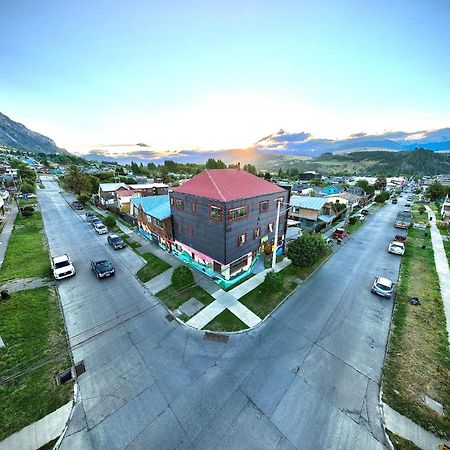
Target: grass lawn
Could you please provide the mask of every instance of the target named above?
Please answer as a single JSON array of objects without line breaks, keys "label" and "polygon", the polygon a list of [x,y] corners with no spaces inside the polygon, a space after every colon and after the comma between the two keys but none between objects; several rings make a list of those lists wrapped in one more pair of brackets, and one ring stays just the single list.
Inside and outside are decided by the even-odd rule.
[{"label": "grass lawn", "polygon": [[168,263],[155,256],[151,253],[146,253],[141,256],[147,261],[147,264],[138,271],[136,275],[140,281],[144,283],[148,281],[171,267]]},{"label": "grass lawn", "polygon": [[[397,289],[392,324],[384,370],[383,383],[383,393],[384,401],[397,411],[433,433],[450,439],[450,351],[448,345],[445,317],[439,287],[439,283],[434,264],[434,258],[429,230],[425,237],[423,231],[411,227],[408,232],[408,241],[406,254],[402,258],[399,283]],[[426,406],[423,399],[426,394],[443,405],[445,414],[441,416]],[[418,296],[421,302],[421,306],[411,306],[408,301],[411,296]],[[423,244],[426,248],[422,249]]]},{"label": "grass lawn", "polygon": [[[70,401],[72,393],[72,382],[57,387],[54,376],[71,366],[64,328],[57,297],[54,291],[47,287],[22,291],[12,294],[8,301],[0,303],[0,334],[6,345],[0,352],[0,440],[45,416]],[[15,376],[9,380],[5,379]]]},{"label": "grass lawn", "polygon": [[421,449],[414,444],[414,443],[395,434],[388,430],[386,430],[392,443],[394,446],[395,450],[419,450]]},{"label": "grass lawn", "polygon": [[356,220],[356,221],[353,225],[349,224],[346,229],[349,234],[353,234],[354,233],[360,228],[363,226],[364,222],[359,220]]},{"label": "grass lawn", "polygon": [[298,286],[295,280],[297,278],[304,280],[315,271],[329,254],[328,252],[324,257],[312,266],[304,267],[297,267],[292,264],[285,268],[279,272],[283,278],[283,288],[276,292],[270,292],[264,287],[264,283],[254,289],[238,300],[262,319],[272,312],[277,305]]},{"label": "grass lawn", "polygon": [[243,330],[249,328],[249,327],[230,311],[227,308],[213,319],[213,320],[203,327],[204,330],[214,331],[218,332],[227,331],[227,332],[234,331],[238,331]]},{"label": "grass lawn", "polygon": [[32,216],[26,218],[18,215],[15,221],[13,232],[12,232],[2,267],[0,271],[0,282],[14,279],[18,279],[30,277],[40,277],[45,278],[51,276],[50,262],[47,250],[44,245],[43,226],[42,217],[40,212],[35,211]]},{"label": "grass lawn", "polygon": [[120,233],[120,236],[127,245],[134,250],[142,246],[141,245],[139,242],[130,241],[129,237],[128,235],[124,233]]},{"label": "grass lawn", "polygon": [[156,296],[172,311],[178,308],[182,304],[186,301],[193,297],[199,301],[206,306],[214,301],[214,298],[207,292],[199,286],[196,285],[192,287],[182,291],[178,291],[171,285],[163,290],[157,293]]}]

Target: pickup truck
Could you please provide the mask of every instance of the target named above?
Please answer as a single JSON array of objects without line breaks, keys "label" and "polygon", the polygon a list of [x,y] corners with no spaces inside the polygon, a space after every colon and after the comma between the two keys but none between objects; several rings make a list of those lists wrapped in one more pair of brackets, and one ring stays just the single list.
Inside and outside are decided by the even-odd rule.
[{"label": "pickup truck", "polygon": [[72,276],[76,273],[75,269],[70,258],[67,254],[58,256],[52,257],[51,264],[53,272],[54,278],[58,280]]},{"label": "pickup truck", "polygon": [[411,215],[406,213],[399,213],[395,221],[394,227],[396,228],[403,229],[407,229],[410,227],[411,223]]}]

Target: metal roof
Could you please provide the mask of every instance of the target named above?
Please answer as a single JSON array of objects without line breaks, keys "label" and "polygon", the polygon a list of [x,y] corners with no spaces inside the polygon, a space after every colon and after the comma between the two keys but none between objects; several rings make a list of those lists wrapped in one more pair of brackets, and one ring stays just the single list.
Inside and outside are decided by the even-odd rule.
[{"label": "metal roof", "polygon": [[295,196],[291,196],[290,201],[290,205],[295,207],[320,211],[327,202],[327,199],[320,197],[315,197]]},{"label": "metal roof", "polygon": [[122,183],[101,183],[99,186],[102,191],[105,192],[112,192],[117,190],[120,188],[122,188],[129,189],[126,184]]},{"label": "metal roof", "polygon": [[159,196],[139,197],[134,197],[130,200],[137,206],[141,205],[145,214],[157,218],[155,219],[163,220],[171,216],[171,211],[170,204],[169,195],[157,195]]}]

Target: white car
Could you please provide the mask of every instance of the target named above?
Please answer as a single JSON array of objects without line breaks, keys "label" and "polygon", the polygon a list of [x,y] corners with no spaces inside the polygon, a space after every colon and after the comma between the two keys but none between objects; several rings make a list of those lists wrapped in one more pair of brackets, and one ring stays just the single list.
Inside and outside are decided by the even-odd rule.
[{"label": "white car", "polygon": [[364,221],[366,216],[363,214],[357,214],[356,217],[358,220],[362,222],[363,221]]},{"label": "white car", "polygon": [[72,276],[76,273],[75,269],[70,258],[67,254],[53,257],[51,262],[54,278],[58,280]]},{"label": "white car", "polygon": [[388,252],[393,254],[402,256],[405,252],[405,244],[401,242],[396,241],[392,241],[389,245],[388,248]]},{"label": "white car", "polygon": [[96,231],[99,235],[103,234],[107,234],[108,233],[108,229],[107,228],[104,224],[100,223],[98,223],[94,225],[95,232]]},{"label": "white car", "polygon": [[394,283],[390,280],[386,278],[382,277],[375,277],[371,290],[372,293],[388,298],[391,298],[392,295],[394,290]]}]

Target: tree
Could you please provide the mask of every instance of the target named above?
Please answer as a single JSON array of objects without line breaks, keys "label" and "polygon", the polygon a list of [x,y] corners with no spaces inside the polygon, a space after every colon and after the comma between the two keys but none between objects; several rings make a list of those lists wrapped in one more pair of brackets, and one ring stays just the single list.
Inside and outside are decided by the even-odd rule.
[{"label": "tree", "polygon": [[349,218],[349,223],[350,225],[354,225],[357,221],[357,218],[353,216]]},{"label": "tree", "polygon": [[279,178],[283,178],[284,177],[284,173],[281,167],[278,172],[278,176]]},{"label": "tree", "polygon": [[185,265],[181,265],[174,269],[172,276],[172,284],[174,288],[180,291],[188,287],[194,283],[194,277],[191,269]]},{"label": "tree", "polygon": [[270,292],[276,292],[281,290],[283,286],[283,279],[280,273],[277,273],[272,270],[267,272],[265,277],[264,284],[264,288],[268,290]]},{"label": "tree", "polygon": [[219,158],[216,162],[216,160],[212,158],[209,158],[206,163],[205,166],[206,169],[223,169],[227,168],[226,164],[222,161]]},{"label": "tree", "polygon": [[309,266],[313,264],[326,254],[327,250],[327,246],[321,234],[314,233],[316,234],[306,234],[298,238],[289,244],[287,255],[295,266]]},{"label": "tree", "polygon": [[114,217],[111,215],[107,215],[104,220],[104,224],[109,228],[111,229],[112,228],[116,225],[116,221]]},{"label": "tree", "polygon": [[371,196],[374,194],[375,188],[369,184],[367,180],[359,180],[355,183],[357,187],[361,187],[367,195]]},{"label": "tree", "polygon": [[21,192],[25,194],[32,193],[34,193],[36,188],[35,189],[35,184],[27,180],[24,180],[21,187]]},{"label": "tree", "polygon": [[446,193],[446,187],[439,183],[432,183],[428,188],[426,192],[427,197],[428,197],[433,201],[440,199],[445,197]]},{"label": "tree", "polygon": [[252,174],[255,175],[257,174],[256,166],[255,166],[251,164],[247,164],[245,165],[244,166],[244,171],[248,171],[247,172]]},{"label": "tree", "polygon": [[419,214],[423,215],[425,213],[426,209],[424,205],[420,205],[418,208],[418,210]]},{"label": "tree", "polygon": [[384,203],[385,199],[384,198],[381,194],[377,194],[379,195],[375,196],[374,201],[377,203]]},{"label": "tree", "polygon": [[378,177],[375,182],[374,185],[374,189],[377,190],[384,191],[386,188],[387,183],[386,182],[386,178],[384,177]]},{"label": "tree", "polygon": [[267,171],[264,175],[264,179],[268,181],[272,180],[271,179],[271,174],[268,172]]}]

